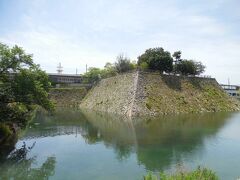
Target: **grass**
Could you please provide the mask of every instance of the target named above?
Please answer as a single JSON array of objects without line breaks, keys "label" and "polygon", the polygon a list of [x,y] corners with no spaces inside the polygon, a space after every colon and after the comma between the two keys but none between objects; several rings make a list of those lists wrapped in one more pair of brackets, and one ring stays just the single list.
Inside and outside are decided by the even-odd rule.
[{"label": "grass", "polygon": [[181,171],[172,175],[168,175],[164,173],[160,173],[159,177],[150,173],[145,176],[144,175],[144,180],[217,180],[219,179],[215,172],[212,171],[212,170],[205,168],[198,167],[197,169],[190,172],[185,172]]},{"label": "grass", "polygon": [[179,77],[167,77],[153,76],[152,74],[148,74],[143,77],[144,86],[144,90],[146,94],[146,99],[145,104],[146,110],[154,111],[156,114],[161,113],[165,114],[174,113],[188,113],[209,111],[213,112],[220,111],[231,111],[239,109],[239,104],[233,101],[223,90],[219,88],[216,81],[214,80],[191,78],[186,79]]}]

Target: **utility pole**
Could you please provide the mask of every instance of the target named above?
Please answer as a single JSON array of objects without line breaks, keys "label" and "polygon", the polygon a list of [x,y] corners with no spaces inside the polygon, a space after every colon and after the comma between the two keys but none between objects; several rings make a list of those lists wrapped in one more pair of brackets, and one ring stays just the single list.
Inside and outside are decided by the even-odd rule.
[{"label": "utility pole", "polygon": [[86,63],[86,74],[88,70],[87,65]]},{"label": "utility pole", "polygon": [[76,67],[76,76],[78,73],[78,69]]}]

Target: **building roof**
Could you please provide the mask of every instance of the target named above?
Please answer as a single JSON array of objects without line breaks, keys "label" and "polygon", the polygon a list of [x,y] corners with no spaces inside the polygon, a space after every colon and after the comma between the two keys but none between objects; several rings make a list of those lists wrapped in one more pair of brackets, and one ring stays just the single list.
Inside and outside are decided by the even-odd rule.
[{"label": "building roof", "polygon": [[82,77],[82,75],[80,74],[65,74],[51,73],[46,73],[50,76],[63,76],[76,77]]}]

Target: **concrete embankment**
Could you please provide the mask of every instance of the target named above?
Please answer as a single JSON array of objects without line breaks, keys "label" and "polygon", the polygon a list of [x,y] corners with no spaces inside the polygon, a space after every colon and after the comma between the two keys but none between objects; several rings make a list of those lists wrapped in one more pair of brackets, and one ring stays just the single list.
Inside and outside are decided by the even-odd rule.
[{"label": "concrete embankment", "polygon": [[237,111],[240,107],[239,102],[228,96],[219,85],[215,79],[211,78],[187,77],[168,75],[161,75],[158,73],[140,72],[136,71],[136,72],[123,74],[100,81],[96,86],[91,89],[81,103],[80,106],[82,108],[125,115],[129,117],[136,116],[142,116],[149,115],[154,116],[160,114],[171,114],[199,112],[231,111]]}]

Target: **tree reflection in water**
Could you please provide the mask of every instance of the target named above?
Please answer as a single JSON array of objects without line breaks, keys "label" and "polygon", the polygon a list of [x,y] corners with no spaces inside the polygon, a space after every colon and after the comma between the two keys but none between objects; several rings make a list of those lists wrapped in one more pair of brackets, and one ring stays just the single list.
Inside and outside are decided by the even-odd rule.
[{"label": "tree reflection in water", "polygon": [[214,138],[220,129],[224,126],[228,119],[230,119],[231,113],[216,113],[190,114],[170,116],[160,116],[156,118],[139,118],[130,120],[120,116],[90,111],[92,112],[65,109],[59,111],[53,116],[47,116],[38,112],[35,121],[40,123],[36,126],[32,123],[32,128],[27,131],[24,138],[50,137],[73,134],[80,134],[87,144],[95,144],[99,143],[104,144],[106,148],[113,149],[119,162],[129,158],[132,154],[136,154],[138,163],[144,166],[147,170],[156,171],[162,171],[172,167],[172,165],[181,164],[186,158],[191,159],[204,153],[204,141],[210,138]]},{"label": "tree reflection in water", "polygon": [[[230,117],[231,113],[216,113],[194,114],[188,114],[168,116],[161,116],[154,118],[137,118],[132,121],[116,115],[106,114],[95,112],[91,112],[83,111],[84,115],[93,128],[100,134],[98,141],[103,141],[106,146],[110,146],[115,150],[118,160],[122,160],[129,157],[131,153],[136,153],[139,164],[144,165],[146,169],[153,171],[162,171],[174,164],[181,164],[184,156],[189,158],[194,157],[194,152],[200,155],[204,148],[204,140],[215,136],[217,133]],[[83,137],[85,138],[89,138],[90,134]]]},{"label": "tree reflection in water", "polygon": [[28,158],[27,156],[30,151],[34,148],[35,144],[35,141],[31,146],[27,146],[25,142],[24,141],[22,147],[11,152],[1,163],[2,163],[0,167],[0,179],[4,179],[25,180],[44,180],[49,178],[49,177],[54,175],[54,173],[56,161],[55,157],[48,157],[46,161],[38,168],[34,168],[32,167],[36,162],[36,157],[32,157]]},{"label": "tree reflection in water", "polygon": [[202,155],[204,154],[204,140],[211,138],[214,138],[217,133],[230,117],[230,113],[207,113],[203,114],[190,114],[174,116],[165,116],[159,117],[155,119],[149,120],[149,117],[141,122],[136,124],[135,128],[138,145],[137,152],[138,161],[142,164],[148,169],[152,171],[162,171],[169,167],[173,164],[178,165],[183,163],[183,158],[193,159],[195,156],[195,154]]}]

